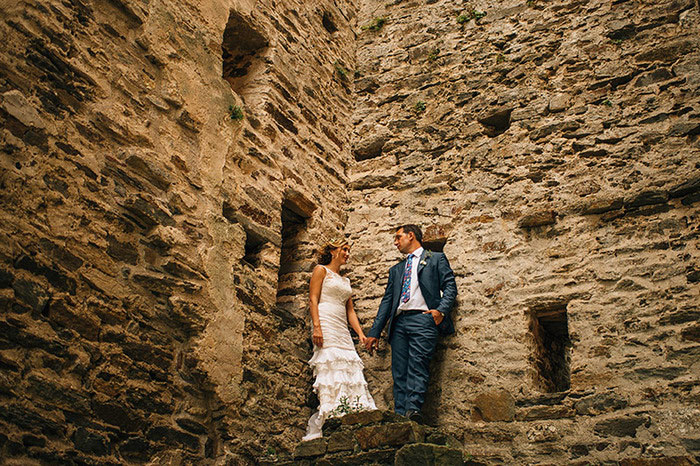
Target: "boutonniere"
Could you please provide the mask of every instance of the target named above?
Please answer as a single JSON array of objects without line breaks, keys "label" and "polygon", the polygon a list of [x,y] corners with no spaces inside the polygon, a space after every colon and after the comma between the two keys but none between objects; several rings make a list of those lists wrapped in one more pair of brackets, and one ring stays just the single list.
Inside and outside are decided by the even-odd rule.
[{"label": "boutonniere", "polygon": [[432,252],[431,251],[427,251],[424,257],[420,262],[419,265],[423,266],[427,265],[427,260],[432,256]]}]

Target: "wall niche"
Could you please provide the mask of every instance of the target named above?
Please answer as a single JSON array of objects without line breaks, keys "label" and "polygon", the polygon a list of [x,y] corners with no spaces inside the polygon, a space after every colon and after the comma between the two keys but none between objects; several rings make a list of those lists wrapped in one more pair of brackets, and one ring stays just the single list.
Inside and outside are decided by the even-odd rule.
[{"label": "wall niche", "polygon": [[228,22],[223,34],[222,49],[223,66],[222,77],[230,84],[233,91],[240,96],[243,97],[253,89],[256,79],[265,73],[265,56],[269,46],[269,42],[262,31],[262,27],[256,23],[255,18],[245,16],[232,9],[229,15]]},{"label": "wall niche", "polygon": [[561,392],[570,389],[570,360],[571,342],[568,329],[567,302],[555,301],[534,306],[530,310],[529,329],[533,344],[532,362],[535,370],[535,387],[544,392]]}]

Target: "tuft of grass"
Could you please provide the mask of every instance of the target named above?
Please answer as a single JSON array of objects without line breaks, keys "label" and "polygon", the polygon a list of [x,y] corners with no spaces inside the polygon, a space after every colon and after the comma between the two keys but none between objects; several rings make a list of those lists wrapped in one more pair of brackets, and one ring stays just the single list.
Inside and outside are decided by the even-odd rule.
[{"label": "tuft of grass", "polygon": [[425,101],[418,101],[412,108],[413,112],[417,115],[424,112],[425,111],[427,106]]},{"label": "tuft of grass", "polygon": [[611,107],[613,106],[613,103],[608,99],[606,99],[601,103],[606,106]]},{"label": "tuft of grass", "polygon": [[623,42],[623,39],[619,38],[617,39],[611,39],[611,42],[616,45],[620,46]]},{"label": "tuft of grass", "polygon": [[428,55],[427,59],[432,62],[436,61],[438,59],[440,51],[439,49],[435,49]]},{"label": "tuft of grass", "polygon": [[230,106],[229,107],[229,111],[230,119],[236,121],[241,121],[244,117],[243,109],[238,105],[232,105]]},{"label": "tuft of grass", "polygon": [[356,413],[362,411],[364,407],[359,400],[361,398],[357,395],[354,401],[350,401],[347,396],[342,396],[339,400],[340,404],[336,408],[330,412],[330,417],[339,417],[351,413]]},{"label": "tuft of grass", "polygon": [[386,21],[387,21],[385,17],[376,17],[369,23],[361,27],[362,30],[368,30],[377,31],[381,29],[386,23]]},{"label": "tuft of grass", "polygon": [[340,79],[344,81],[348,79],[348,70],[347,70],[342,66],[340,62],[336,60],[333,65],[337,74],[340,78]]},{"label": "tuft of grass", "polygon": [[457,17],[457,21],[459,24],[463,24],[467,22],[473,18],[478,25],[480,19],[486,16],[486,12],[477,10],[471,6],[467,12],[462,14]]}]

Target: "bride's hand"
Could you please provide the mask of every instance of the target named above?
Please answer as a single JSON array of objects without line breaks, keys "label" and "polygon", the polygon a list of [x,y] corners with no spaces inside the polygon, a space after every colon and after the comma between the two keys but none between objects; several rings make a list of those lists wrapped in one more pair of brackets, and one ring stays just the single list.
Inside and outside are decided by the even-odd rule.
[{"label": "bride's hand", "polygon": [[360,335],[359,337],[361,345],[363,345],[364,346],[367,339],[368,338],[364,335]]},{"label": "bride's hand", "polygon": [[314,344],[318,347],[322,347],[323,343],[323,338],[322,331],[320,327],[321,326],[315,326],[313,331],[312,338]]}]

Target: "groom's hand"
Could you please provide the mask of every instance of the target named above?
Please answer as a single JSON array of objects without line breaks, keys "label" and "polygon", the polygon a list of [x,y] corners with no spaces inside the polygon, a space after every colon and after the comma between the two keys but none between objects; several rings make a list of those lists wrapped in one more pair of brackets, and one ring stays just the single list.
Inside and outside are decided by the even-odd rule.
[{"label": "groom's hand", "polygon": [[432,314],[432,316],[434,320],[436,325],[440,325],[440,324],[444,318],[444,316],[440,311],[433,309],[434,310],[425,311],[424,314],[428,314],[426,313]]},{"label": "groom's hand", "polygon": [[371,354],[369,355],[373,354],[373,351],[378,348],[379,342],[377,338],[373,337],[367,337],[364,343],[365,345],[365,349]]}]

